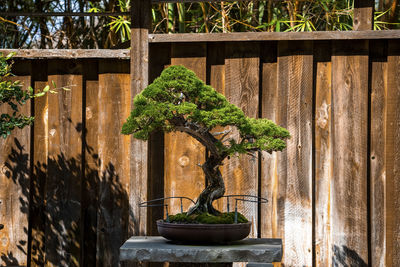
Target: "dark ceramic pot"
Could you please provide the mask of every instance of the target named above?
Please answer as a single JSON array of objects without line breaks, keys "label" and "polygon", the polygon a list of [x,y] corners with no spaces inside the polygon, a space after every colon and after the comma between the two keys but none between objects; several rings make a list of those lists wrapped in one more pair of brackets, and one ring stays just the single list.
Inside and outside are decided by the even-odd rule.
[{"label": "dark ceramic pot", "polygon": [[251,228],[251,222],[246,223],[232,224],[188,224],[168,223],[161,220],[157,220],[157,226],[159,234],[165,238],[172,241],[177,241],[187,243],[227,243],[240,240],[245,238],[249,235]]}]

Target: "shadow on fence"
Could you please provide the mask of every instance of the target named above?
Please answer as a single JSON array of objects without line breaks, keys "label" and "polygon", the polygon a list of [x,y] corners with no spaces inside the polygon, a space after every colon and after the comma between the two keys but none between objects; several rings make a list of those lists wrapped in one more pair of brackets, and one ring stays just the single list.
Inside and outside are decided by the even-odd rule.
[{"label": "shadow on fence", "polygon": [[[47,162],[35,162],[33,169],[33,177],[30,165],[30,154],[15,137],[14,145],[5,164],[7,170],[6,177],[19,187],[22,194],[19,198],[20,212],[30,215],[29,220],[29,230],[24,227],[24,231],[28,237],[27,240],[20,240],[17,248],[27,256],[27,261],[40,266],[50,263],[55,266],[92,266],[98,264],[106,266],[117,266],[119,262],[119,248],[127,238],[129,219],[129,201],[127,191],[120,182],[120,178],[113,163],[103,164],[92,147],[85,146],[85,159],[80,155],[76,157],[67,157],[63,152],[53,157],[47,157]],[[9,252],[0,255],[3,264],[10,265],[21,265],[11,250]],[[89,157],[91,163],[89,167],[88,161]],[[14,222],[16,228],[18,223]],[[26,247],[26,242],[30,243]]]}]

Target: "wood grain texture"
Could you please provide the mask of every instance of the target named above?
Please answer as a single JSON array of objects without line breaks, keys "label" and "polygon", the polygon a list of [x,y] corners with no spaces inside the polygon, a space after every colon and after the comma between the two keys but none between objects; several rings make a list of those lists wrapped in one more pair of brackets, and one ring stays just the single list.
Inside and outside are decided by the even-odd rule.
[{"label": "wood grain texture", "polygon": [[[225,94],[228,101],[242,109],[246,116],[250,117],[257,118],[259,114],[259,76],[260,60],[259,56],[260,48],[258,43],[226,43],[225,52]],[[239,156],[234,156],[224,161],[224,166],[223,175],[226,187],[226,195],[233,194],[243,194],[258,195],[258,160],[254,157],[247,155],[241,155]],[[258,232],[258,217],[257,204],[253,203],[238,203],[238,210],[252,222],[252,230],[250,234],[251,237],[256,237]],[[231,128],[232,132],[226,137],[238,139],[239,135],[237,129]],[[232,208],[235,203],[231,203]]]},{"label": "wood grain texture", "polygon": [[[261,205],[261,223],[260,230],[261,237],[266,237],[271,238],[280,236],[278,232],[279,224],[279,214],[277,209],[278,205],[278,188],[279,188],[277,167],[278,161],[277,162],[278,153],[274,153],[270,154],[266,152],[262,152],[261,164],[260,168],[261,174],[261,197],[267,198],[269,202]],[[261,99],[261,117],[277,122],[277,114],[280,107],[280,103],[278,96],[277,55],[277,42],[267,43],[261,43],[261,59],[262,75],[261,80],[262,84]]]},{"label": "wood grain texture", "polygon": [[386,246],[385,247],[386,231],[386,215],[385,200],[386,194],[385,186],[386,174],[385,153],[386,127],[387,94],[388,90],[387,85],[387,57],[386,53],[387,43],[383,41],[370,42],[371,70],[371,108],[370,151],[370,171],[371,181],[370,192],[371,214],[371,266],[385,266]]},{"label": "wood grain texture", "polygon": [[[34,168],[33,173],[34,175],[31,184],[32,188],[31,193],[31,214],[37,214],[31,218],[31,252],[30,256],[31,262],[31,266],[43,266],[45,262],[45,211],[45,188],[47,176],[48,160],[48,95],[35,99],[34,103],[35,119],[34,125],[33,156]],[[49,83],[40,81],[34,83],[35,92],[41,91]]]},{"label": "wood grain texture", "polygon": [[255,41],[283,41],[308,40],[312,41],[321,40],[343,40],[376,39],[400,39],[400,31],[396,30],[386,30],[382,31],[366,30],[360,31],[325,31],[303,32],[258,32],[224,33],[192,33],[170,34],[149,34],[149,43],[156,43],[191,42],[231,42],[244,41],[248,42]]},{"label": "wood grain texture", "polygon": [[[211,85],[216,91],[224,95],[225,95],[225,44],[223,43],[217,44],[219,43],[207,43],[207,84]],[[224,197],[220,199],[215,201],[214,206],[217,210],[222,211],[226,211],[226,202]],[[224,130],[223,127],[216,127],[212,132],[221,132]],[[220,166],[221,173],[223,173],[224,166]],[[222,134],[221,136],[215,136],[218,138],[222,138]],[[225,179],[228,177],[222,177]]]},{"label": "wood grain texture", "polygon": [[354,3],[354,7],[353,26],[353,30],[358,31],[372,30],[374,25],[374,11],[375,1],[373,0],[355,0]]},{"label": "wood grain texture", "polygon": [[314,227],[315,236],[314,240],[315,246],[315,266],[332,266],[332,243],[331,218],[332,196],[331,190],[332,186],[332,131],[331,108],[332,84],[331,80],[332,68],[330,51],[331,51],[330,43],[317,43],[314,47],[315,58],[314,59],[316,69],[315,72],[315,102],[314,127],[315,135],[314,139],[315,145],[315,201],[315,218]]},{"label": "wood grain texture", "polygon": [[[50,85],[54,82],[58,86],[63,86],[71,88],[71,91],[59,90],[58,94],[48,94],[48,163],[46,187],[46,228],[45,232],[46,252],[46,266],[80,266],[81,233],[82,235],[81,223],[81,192],[82,168],[82,76],[73,74],[66,74],[62,75],[48,75],[48,81]],[[49,70],[54,70],[64,63],[62,62],[54,62],[49,66]]]},{"label": "wood grain texture", "polygon": [[[149,173],[148,192],[148,200],[160,198],[164,197],[164,133],[160,131],[151,135],[149,142],[149,163],[148,169]],[[170,60],[171,46],[168,44],[154,44],[150,46],[149,56],[150,60],[149,67],[149,83],[153,82],[161,73],[167,65],[170,65]],[[159,235],[157,228],[156,221],[163,218],[165,210],[164,207],[153,207],[151,208],[147,208],[147,214],[148,218],[147,223],[147,235]]]},{"label": "wood grain texture", "polygon": [[[0,222],[1,226],[0,233],[0,266],[23,266],[27,264],[28,232],[28,219],[29,205],[30,183],[30,126],[23,129],[16,129],[5,139],[0,137],[0,150],[2,151],[0,155]],[[31,76],[19,76],[8,79],[12,81],[21,80],[24,89],[31,85]],[[19,109],[21,113],[28,116],[31,114],[31,103],[29,101]],[[0,113],[9,113],[13,109],[5,104],[1,104]]]},{"label": "wood grain texture", "polygon": [[386,266],[399,266],[400,264],[400,201],[398,197],[398,192],[400,192],[400,152],[398,148],[400,147],[400,72],[400,46],[398,42],[390,41],[388,47],[388,81],[386,120],[385,160],[386,168],[386,197],[385,201],[386,211]]},{"label": "wood grain texture", "polygon": [[84,96],[83,106],[84,118],[84,140],[83,144],[84,162],[84,179],[82,183],[82,213],[83,245],[81,249],[82,255],[81,266],[96,266],[97,236],[97,220],[99,197],[100,174],[99,172],[100,164],[98,144],[99,112],[99,99],[98,64],[98,60],[85,61],[83,68]]},{"label": "wood grain texture", "polygon": [[[135,181],[140,177],[132,177],[131,165],[132,155],[131,136],[127,136],[120,134],[123,124],[130,113],[131,109],[131,100],[132,94],[130,84],[130,74],[120,72],[124,69],[128,70],[128,66],[122,63],[111,66],[100,61],[99,66],[99,71],[98,112],[98,133],[97,142],[100,163],[99,170],[99,196],[97,224],[97,266],[118,266],[119,262],[119,248],[129,237],[131,233],[129,232],[131,215],[133,209],[130,205],[130,198],[132,191],[140,193],[140,186],[135,186]],[[132,223],[138,228],[134,231],[139,231],[139,225],[136,220]],[[135,217],[139,214],[134,213]],[[140,157],[139,154],[134,157]]]},{"label": "wood grain texture", "polygon": [[[196,164],[202,164],[205,160],[205,148],[198,141],[184,133],[178,132],[165,134],[165,150],[164,154],[165,160],[164,193],[166,197],[175,196],[185,196],[196,200],[200,193],[205,187],[205,180],[203,170]],[[182,65],[195,72],[200,79],[206,82],[206,44],[173,44],[171,47],[171,65]],[[179,199],[169,201],[169,212],[173,214],[181,212]],[[186,211],[192,204],[188,201],[183,201],[183,210]]]},{"label": "wood grain texture", "polygon": [[[149,84],[149,51],[148,36],[151,25],[151,2],[142,0],[132,0],[131,17],[131,65],[130,69],[131,79],[131,105],[133,108],[133,99],[138,94]],[[149,175],[148,177],[148,159],[149,155],[148,146],[148,142],[135,139],[131,137],[130,172],[131,179],[130,186],[133,190],[129,191],[129,203],[131,211],[130,216],[130,220],[131,224],[129,228],[130,234],[139,235],[143,235],[147,232],[146,228],[148,223],[147,220],[147,210],[139,208],[140,202],[147,200]]]},{"label": "wood grain texture", "polygon": [[276,121],[289,130],[291,137],[287,142],[287,147],[285,151],[279,154],[278,159],[279,190],[278,211],[283,220],[280,224],[284,247],[284,253],[283,264],[291,266],[312,266],[312,152],[312,125],[313,67],[312,42],[280,42],[278,46],[278,77],[283,77],[278,80],[279,100],[282,104]]},{"label": "wood grain texture", "polygon": [[346,264],[360,266],[368,264],[367,191],[367,166],[368,114],[368,43],[364,41],[354,41],[350,42],[333,42],[332,68],[332,116],[333,126],[332,131],[333,175],[332,194],[333,198],[332,219],[333,264]]},{"label": "wood grain texture", "polygon": [[99,58],[122,59],[130,59],[130,51],[127,49],[0,49],[0,53],[2,53],[6,55],[10,53],[16,53],[15,58],[45,59],[77,59],[90,58],[95,59]]}]

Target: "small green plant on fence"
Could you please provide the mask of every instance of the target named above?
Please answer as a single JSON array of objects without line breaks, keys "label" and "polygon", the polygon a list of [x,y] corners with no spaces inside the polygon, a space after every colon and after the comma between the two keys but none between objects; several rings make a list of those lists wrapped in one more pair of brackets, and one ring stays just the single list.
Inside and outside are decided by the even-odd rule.
[{"label": "small green plant on fence", "polygon": [[[222,197],[225,192],[224,182],[219,168],[225,159],[237,154],[251,154],[261,151],[273,152],[283,150],[286,146],[285,139],[289,138],[289,132],[285,129],[266,119],[248,118],[241,109],[231,103],[221,94],[215,91],[212,87],[205,84],[191,71],[182,66],[171,66],[163,71],[160,77],[158,78],[134,98],[134,109],[121,130],[123,134],[131,134],[138,139],[147,140],[152,132],[158,131],[171,132],[177,131],[184,132],[199,141],[207,149],[206,162],[200,166],[205,174],[207,186],[198,197],[196,202],[185,215],[208,213],[214,215],[222,214],[212,206],[213,201]],[[216,127],[225,129],[221,132],[216,132]]]},{"label": "small green plant on fence", "polygon": [[[16,127],[21,129],[29,125],[34,121],[34,117],[20,113],[20,108],[30,99],[43,96],[47,93],[57,93],[56,83],[52,82],[53,89],[48,85],[42,90],[35,93],[32,87],[29,86],[27,90],[23,90],[23,84],[19,81],[10,81],[8,78],[12,75],[11,71],[12,63],[10,61],[14,54],[12,53],[6,56],[0,53],[0,104],[2,108],[4,104],[10,106],[9,112],[7,112],[3,109],[0,118],[0,135],[5,139]],[[64,87],[63,90],[70,90]]]}]

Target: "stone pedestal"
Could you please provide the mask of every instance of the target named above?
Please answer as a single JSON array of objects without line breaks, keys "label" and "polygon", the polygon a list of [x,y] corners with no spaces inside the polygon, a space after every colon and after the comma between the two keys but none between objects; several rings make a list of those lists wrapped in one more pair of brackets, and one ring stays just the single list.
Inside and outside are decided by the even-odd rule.
[{"label": "stone pedestal", "polygon": [[244,262],[263,263],[280,262],[282,257],[282,239],[264,239],[266,238],[256,239],[250,238],[235,242],[228,245],[190,245],[173,243],[161,237],[131,237],[120,249],[120,261],[161,262],[175,262],[208,263]]}]

